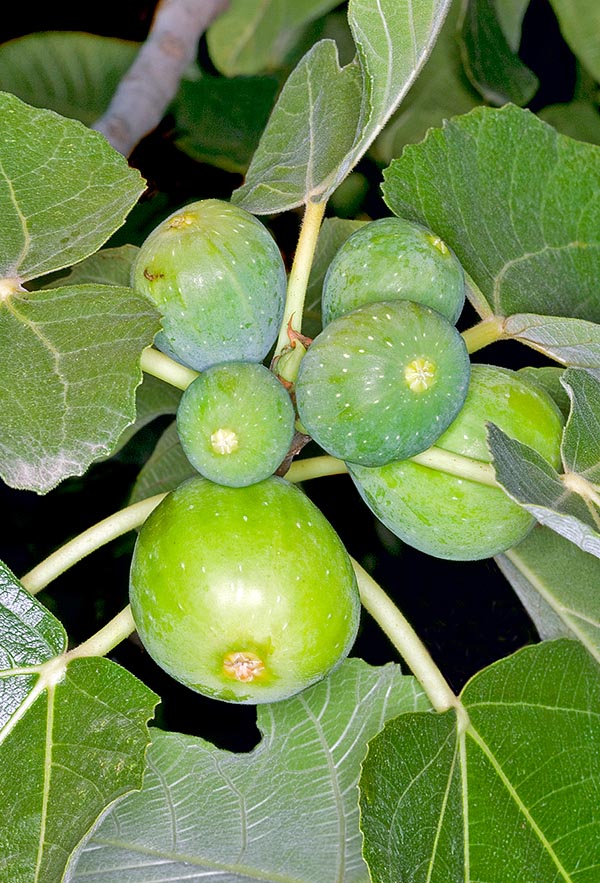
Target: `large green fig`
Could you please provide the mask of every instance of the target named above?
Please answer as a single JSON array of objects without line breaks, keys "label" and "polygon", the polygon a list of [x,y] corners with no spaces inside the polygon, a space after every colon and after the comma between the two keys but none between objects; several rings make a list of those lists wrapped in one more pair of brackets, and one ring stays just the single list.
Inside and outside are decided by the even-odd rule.
[{"label": "large green fig", "polygon": [[130,593],[132,611],[140,639],[153,659],[176,679],[205,695],[231,702],[260,703],[285,699],[318,681],[339,664],[352,647],[359,626],[360,600],[352,564],[343,544],[320,510],[295,486],[277,476],[243,488],[225,487],[198,476],[184,483],[164,499],[141,527],[131,564]]},{"label": "large green fig", "polygon": [[[366,468],[349,464],[350,473],[360,494],[372,511],[385,526],[406,543],[435,557],[458,560],[471,560],[487,558],[506,550],[524,539],[535,523],[531,515],[508,497],[502,489],[408,460],[391,462],[380,468]],[[559,466],[563,419],[556,404],[542,389],[533,387],[513,371],[490,365],[474,364],[465,404],[456,418],[434,445],[437,449],[471,459],[475,464],[492,462],[487,441],[486,422],[492,422],[509,435],[536,450],[555,467]]]},{"label": "large green fig", "polygon": [[216,199],[208,199],[193,203],[174,213],[156,227],[141,246],[133,268],[132,285],[155,303],[163,318],[163,330],[155,339],[158,347],[181,362],[199,371],[219,362],[238,360],[259,362],[263,360],[277,337],[285,303],[286,273],[279,248],[267,228],[252,214],[232,204]]}]

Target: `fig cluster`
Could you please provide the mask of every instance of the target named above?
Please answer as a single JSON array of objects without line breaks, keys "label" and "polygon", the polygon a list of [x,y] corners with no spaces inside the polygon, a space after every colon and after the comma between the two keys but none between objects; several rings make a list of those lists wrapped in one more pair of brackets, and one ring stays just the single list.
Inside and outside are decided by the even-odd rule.
[{"label": "fig cluster", "polygon": [[[200,372],[181,397],[176,425],[183,450],[198,475],[169,494],[141,528],[132,563],[130,585],[132,609],[141,640],[158,663],[192,689],[229,702],[268,702],[291,696],[330,672],[349,653],[358,631],[360,604],[355,574],[347,552],[331,525],[301,490],[282,478],[298,434],[313,441],[326,453],[345,462],[359,496],[376,517],[406,543],[436,557],[463,560],[489,557],[521,541],[532,527],[534,519],[492,482],[481,483],[467,464],[491,463],[485,427],[490,420],[558,466],[563,422],[555,402],[510,370],[472,363],[456,324],[465,304],[465,273],[456,255],[434,232],[396,216],[365,223],[340,246],[325,275],[322,294],[323,329],[306,348],[293,384],[276,374],[277,359],[268,362],[284,313],[287,278],[281,254],[267,226],[241,208],[216,200],[203,200],[169,216],[139,248],[131,284],[150,298],[162,314],[162,330],[154,343],[169,356]],[[468,467],[461,472],[443,467],[450,456]]]}]

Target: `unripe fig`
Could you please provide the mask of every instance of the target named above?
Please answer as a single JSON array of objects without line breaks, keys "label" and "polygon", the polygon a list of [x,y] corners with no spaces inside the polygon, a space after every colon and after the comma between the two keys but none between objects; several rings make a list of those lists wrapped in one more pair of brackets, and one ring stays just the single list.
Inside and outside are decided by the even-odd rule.
[{"label": "unripe fig", "polygon": [[282,700],[317,682],[340,663],[353,646],[359,624],[360,602],[353,566],[343,544],[325,517],[299,488],[276,476],[244,488],[225,487],[199,476],[184,483],[166,497],[143,524],[134,549],[130,578],[131,608],[140,639],[152,658],[176,679],[204,695],[231,702],[258,703]]},{"label": "unripe fig", "polygon": [[375,466],[412,456],[433,444],[455,417],[463,404],[469,380],[470,362],[464,341],[453,325],[439,313],[421,304],[399,300],[365,305],[331,322],[313,341],[301,362],[295,388],[298,411],[301,423],[314,440],[328,453],[343,460],[367,466]]},{"label": "unripe fig", "polygon": [[323,325],[363,304],[400,299],[422,303],[440,312],[453,324],[457,321],[465,303],[465,279],[462,267],[453,251],[435,234],[421,225],[405,219],[393,216],[368,222],[349,236],[336,253],[325,275],[322,296]]},{"label": "unripe fig", "polygon": [[232,204],[216,199],[209,199],[193,203],[174,213],[156,227],[141,246],[132,271],[132,286],[150,298],[163,316],[163,329],[156,339],[157,346],[183,363],[199,371],[223,361],[262,361],[276,339],[283,314],[286,285],[286,272],[278,246],[266,227],[250,213]]},{"label": "unripe fig", "polygon": [[[505,494],[501,489],[404,459],[373,470],[350,464],[350,473],[361,496],[378,519],[393,533],[408,544],[435,557],[458,560],[472,560],[490,557],[508,549],[522,540],[534,525],[534,518]],[[490,365],[473,364],[466,401],[458,416],[435,444],[435,448],[469,458],[476,463],[492,461],[487,443],[486,422],[492,422],[510,436],[533,448],[555,467],[559,467],[563,420],[559,409],[544,391],[527,383],[514,371]]]},{"label": "unripe fig", "polygon": [[245,486],[262,480],[274,473],[288,453],[294,434],[295,412],[289,393],[271,371],[262,364],[243,362],[231,362],[213,366],[198,376],[183,393],[177,412],[177,429],[183,449],[191,463],[201,474],[215,482],[231,486]]}]

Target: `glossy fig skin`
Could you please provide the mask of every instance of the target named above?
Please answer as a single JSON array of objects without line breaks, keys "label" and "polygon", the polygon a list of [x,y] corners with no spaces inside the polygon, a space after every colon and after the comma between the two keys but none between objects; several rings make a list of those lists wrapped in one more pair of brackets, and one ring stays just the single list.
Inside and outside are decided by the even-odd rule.
[{"label": "glossy fig skin", "polygon": [[274,473],[286,457],[294,435],[295,411],[289,393],[271,371],[261,363],[239,362],[227,362],[209,368],[198,376],[184,392],[177,409],[177,425],[180,441],[188,459],[201,474],[215,482],[234,487],[241,487],[261,481]]},{"label": "glossy fig skin", "polygon": [[[485,485],[406,460],[394,462],[378,469],[367,469],[348,464],[351,476],[362,498],[380,521],[404,542],[434,557],[463,561],[487,558],[505,551],[524,539],[535,523],[534,518],[498,488]],[[493,422],[509,435],[535,449],[555,467],[559,467],[563,422],[562,415],[552,399],[542,390],[527,383],[514,371],[490,365],[473,364],[467,398],[458,416],[436,443],[436,447],[480,461],[491,462],[491,456],[487,447],[486,422]]]},{"label": "glossy fig skin", "polygon": [[241,489],[225,487],[198,476],[181,485],[160,503],[140,529],[131,565],[130,594],[132,612],[141,641],[154,660],[173,677],[202,694],[225,701],[252,704],[284,699],[320,680],[343,660],[354,643],[359,623],[360,601],[352,563],[339,537],[317,507],[298,488],[277,476]]},{"label": "glossy fig skin", "polygon": [[224,361],[263,361],[275,341],[283,315],[287,280],[284,264],[279,248],[267,228],[252,214],[232,204],[216,199],[208,199],[193,203],[172,214],[152,231],[141,246],[132,270],[132,287],[149,298],[163,315],[163,329],[156,338],[156,345],[169,355],[198,371]]},{"label": "glossy fig skin", "polygon": [[431,446],[456,416],[465,399],[470,371],[470,361],[464,341],[454,326],[441,314],[424,305],[402,300],[363,305],[331,322],[313,341],[301,362],[295,386],[298,414],[303,427],[327,453],[345,461],[371,467],[412,456]]},{"label": "glossy fig skin", "polygon": [[424,226],[403,218],[392,216],[368,222],[357,230],[342,244],[330,264],[324,279],[322,297],[323,325],[366,303],[399,299],[421,303],[438,311],[454,325],[461,314],[465,301],[465,277],[463,269],[454,252],[438,237]]}]

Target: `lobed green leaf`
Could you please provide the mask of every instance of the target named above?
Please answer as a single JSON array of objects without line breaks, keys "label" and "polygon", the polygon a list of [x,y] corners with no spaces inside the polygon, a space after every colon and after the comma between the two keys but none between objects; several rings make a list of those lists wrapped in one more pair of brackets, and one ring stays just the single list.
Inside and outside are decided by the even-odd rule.
[{"label": "lobed green leaf", "polygon": [[144,348],[150,345],[159,327],[158,315],[148,302],[129,288],[89,284],[66,286],[32,294],[13,295],[0,303],[0,472],[9,486],[45,493],[69,476],[82,474],[93,461],[112,452],[124,430],[135,419],[135,391],[141,380],[140,357]]},{"label": "lobed green leaf", "polygon": [[245,208],[259,214],[269,214],[293,208],[308,201],[321,202],[328,198],[367,150],[389,119],[410,87],[432,49],[451,0],[412,0],[399,6],[394,0],[380,0],[376,5],[368,0],[349,0],[348,19],[357,51],[354,61],[340,68],[335,42],[324,39],[313,46],[290,75],[280,95],[247,173],[245,183],[233,195],[233,199]]},{"label": "lobed green leaf", "polygon": [[156,868],[174,882],[191,877],[226,881],[289,880],[298,883],[368,882],[368,872],[361,855],[357,781],[368,740],[392,717],[403,712],[428,709],[428,704],[412,677],[402,677],[398,666],[370,667],[359,658],[345,661],[332,675],[292,699],[259,707],[258,722],[264,738],[250,754],[231,754],[197,738],[155,731],[143,791],[116,806],[88,840],[73,874],[73,883],[103,883],[108,878],[122,878],[127,869],[136,867],[140,879],[151,879]]},{"label": "lobed green leaf", "polygon": [[129,672],[103,658],[60,658],[66,649],[66,636],[59,622],[25,590],[5,566],[0,563],[0,689],[3,699],[0,720],[0,796],[4,818],[0,831],[0,877],[12,883],[54,883],[63,879],[70,858],[80,841],[110,804],[141,785],[144,766],[144,754],[148,741],[147,723],[158,698]]},{"label": "lobed green leaf", "polygon": [[370,743],[361,778],[361,824],[365,839],[365,854],[372,877],[380,883],[409,879],[417,883],[446,883],[450,880],[475,880],[490,883],[505,883],[509,880],[547,881],[559,879],[565,883],[594,883],[600,871],[600,682],[597,663],[574,641],[561,640],[528,647],[480,672],[468,683],[460,697],[470,722],[457,724],[454,710],[440,716],[409,714],[394,719]]},{"label": "lobed green leaf", "polygon": [[570,317],[596,322],[600,321],[600,296],[596,282],[600,275],[600,148],[564,137],[527,110],[508,105],[501,109],[479,108],[447,122],[441,129],[431,130],[421,144],[407,146],[399,159],[394,160],[384,174],[383,196],[393,213],[419,221],[432,229],[451,246],[497,316],[525,313]]}]

